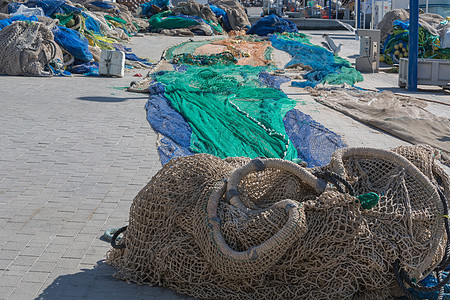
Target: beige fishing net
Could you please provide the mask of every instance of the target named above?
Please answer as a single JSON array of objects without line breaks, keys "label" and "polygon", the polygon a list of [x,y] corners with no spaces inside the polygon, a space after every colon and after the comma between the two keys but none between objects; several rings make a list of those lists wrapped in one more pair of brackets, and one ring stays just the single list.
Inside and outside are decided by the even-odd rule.
[{"label": "beige fishing net", "polygon": [[40,23],[31,23],[23,21],[17,21],[6,27],[0,31],[0,65],[0,74],[38,76],[46,76],[51,74],[43,69],[56,55],[57,47],[53,40],[53,35],[49,28]]},{"label": "beige fishing net", "polygon": [[215,5],[225,11],[229,20],[230,25],[233,30],[237,30],[250,29],[251,25],[244,7],[243,8],[242,4],[235,0],[210,0],[209,3]]},{"label": "beige fishing net", "polygon": [[227,52],[232,54],[237,61],[236,65],[265,66],[274,63],[268,58],[267,51],[270,46],[270,42],[266,41],[252,41],[239,37],[223,39],[200,46],[196,48],[193,54],[196,55],[206,55],[217,54]]},{"label": "beige fishing net", "polygon": [[[434,165],[432,149],[425,147],[400,147],[395,152],[365,148],[346,148],[336,151],[329,165],[325,168],[307,169],[291,162],[277,159],[219,158],[205,154],[173,159],[163,167],[139,193],[134,200],[130,210],[129,224],[120,243],[107,254],[107,261],[118,269],[116,277],[132,282],[166,286],[180,292],[204,299],[385,299],[401,294],[394,277],[393,263],[398,259],[402,268],[413,278],[420,279],[427,275],[442,259],[446,242],[443,217],[443,205],[433,181],[447,180]],[[379,200],[365,201],[368,192],[379,194]],[[341,177],[345,179],[331,185],[326,182]]]},{"label": "beige fishing net", "polygon": [[384,42],[386,38],[389,34],[393,27],[393,22],[396,20],[401,20],[401,21],[409,19],[409,12],[403,9],[394,9],[392,10],[387,12],[384,16],[382,20],[377,24],[377,28],[380,29],[381,33],[381,41]]},{"label": "beige fishing net", "polygon": [[441,161],[445,164],[450,165],[450,141],[449,137],[450,129],[450,117],[440,117],[426,110],[427,104],[426,102],[407,95],[398,95],[388,91],[378,92],[374,92],[364,91],[352,88],[325,87],[321,88],[310,89],[311,94],[314,96],[316,101],[352,117],[362,122],[380,129],[413,144],[427,144],[441,151]]},{"label": "beige fishing net", "polygon": [[219,23],[217,17],[211,9],[208,4],[201,4],[196,1],[192,0],[184,1],[179,3],[174,7],[173,7],[172,11],[174,15],[185,15],[196,16],[213,22],[217,25]]}]

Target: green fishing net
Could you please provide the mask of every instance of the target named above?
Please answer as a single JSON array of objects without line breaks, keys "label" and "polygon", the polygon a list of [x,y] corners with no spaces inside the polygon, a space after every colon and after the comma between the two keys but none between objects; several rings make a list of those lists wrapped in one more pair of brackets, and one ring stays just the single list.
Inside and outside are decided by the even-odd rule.
[{"label": "green fishing net", "polygon": [[[197,48],[211,43],[211,40],[205,40],[201,41],[189,41],[183,42],[179,44],[169,48],[163,53],[163,57],[167,60],[171,60],[174,56],[178,55],[189,54],[193,54]],[[216,39],[214,40],[221,40],[226,38],[223,37],[221,37]]]},{"label": "green fishing net", "polygon": [[192,128],[191,148],[194,152],[203,153],[209,153],[222,158],[240,156],[245,156],[253,158],[260,156],[292,160],[297,157],[297,152],[288,139],[282,120],[287,111],[295,107],[295,101],[290,99],[281,91],[265,86],[259,79],[259,73],[268,67],[259,67],[232,65],[225,66],[219,65],[206,67],[188,66],[185,71],[160,74],[155,75],[157,82],[165,84],[165,96],[174,108],[184,116]]},{"label": "green fishing net", "polygon": [[360,72],[353,68],[350,62],[338,56],[334,56],[336,64],[341,65],[340,69],[336,70],[336,71],[325,76],[324,81],[329,84],[336,85],[344,84],[352,85],[356,82],[363,82],[364,78]]}]

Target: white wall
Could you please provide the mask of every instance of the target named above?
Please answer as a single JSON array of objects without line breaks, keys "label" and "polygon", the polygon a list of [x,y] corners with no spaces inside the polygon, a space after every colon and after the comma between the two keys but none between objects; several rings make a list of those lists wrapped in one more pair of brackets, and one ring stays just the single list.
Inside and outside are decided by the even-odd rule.
[{"label": "white wall", "polygon": [[398,9],[402,8],[405,9],[409,9],[409,0],[391,0],[392,8],[393,9]]}]

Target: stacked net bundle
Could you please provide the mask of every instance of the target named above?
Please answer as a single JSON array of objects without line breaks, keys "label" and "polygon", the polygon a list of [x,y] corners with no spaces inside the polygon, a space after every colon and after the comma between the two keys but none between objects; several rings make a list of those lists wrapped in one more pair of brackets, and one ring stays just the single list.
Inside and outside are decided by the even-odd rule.
[{"label": "stacked net bundle", "polygon": [[[394,20],[391,32],[384,41],[382,52],[384,54],[379,58],[389,64],[398,63],[400,58],[407,57],[409,56],[409,47],[408,43],[409,39],[409,21]],[[430,21],[426,21],[422,18],[419,22],[420,24],[418,36],[418,42],[419,46],[418,53],[418,58],[439,59],[450,59],[450,49],[439,46],[441,43],[439,33],[436,28],[437,26]],[[433,19],[443,20],[443,17],[438,16]],[[433,14],[428,14],[428,18],[433,17]]]},{"label": "stacked net bundle", "polygon": [[[52,31],[57,47],[56,52],[63,52],[64,54],[56,55],[50,64],[54,75],[71,76],[70,70],[75,73],[81,69],[90,69],[83,74],[98,76],[98,66],[93,66],[94,62],[99,62],[102,49],[109,50],[114,50],[116,44],[131,37],[133,33],[149,26],[147,22],[133,17],[126,6],[115,3],[87,0],[76,0],[76,5],[69,1],[59,0],[44,1],[40,0],[21,2],[10,2],[7,8],[10,15],[0,22],[0,30],[15,21],[22,20],[45,24]],[[131,49],[126,51],[126,65],[138,68],[146,67],[150,64],[148,60],[141,59],[140,63],[136,63],[136,59],[130,59],[129,56],[137,57],[130,53]],[[37,10],[45,15],[26,17],[20,13],[29,9]]]},{"label": "stacked net bundle", "polygon": [[218,24],[218,20],[216,16],[212,10],[211,9],[209,5],[205,4],[200,4],[197,2],[193,0],[189,0],[185,2],[184,1],[177,4],[172,10],[172,12],[176,15],[191,15],[195,16],[200,17],[208,21],[212,21],[213,23]]},{"label": "stacked net bundle", "polygon": [[[442,260],[446,243],[443,214],[444,205],[439,196],[436,186],[407,159],[393,152],[366,148],[345,148],[335,152],[329,166],[319,169],[307,169],[288,161],[277,159],[219,158],[204,154],[175,159],[166,164],[139,193],[134,200],[130,210],[129,224],[119,244],[107,254],[107,261],[118,269],[116,277],[132,282],[167,286],[179,292],[203,299],[386,299],[402,295],[395,278],[394,265],[415,280],[420,280],[430,273]],[[422,147],[396,149],[411,159],[426,157],[432,169],[432,158]],[[330,181],[340,177],[339,182],[329,186],[323,179]],[[367,201],[369,191],[380,196]]]},{"label": "stacked net bundle", "polygon": [[409,19],[409,14],[406,10],[402,9],[393,9],[385,14],[383,18],[377,25],[378,29],[380,29],[381,33],[381,38],[379,40],[384,41],[389,34],[392,29],[394,20],[401,20],[401,21]]},{"label": "stacked net bundle", "polygon": [[51,75],[48,65],[50,61],[55,57],[57,49],[53,41],[53,35],[49,28],[40,23],[32,23],[24,21],[15,21],[14,23],[4,28],[0,31],[0,39],[2,42],[0,46],[0,74],[16,75],[45,76]]},{"label": "stacked net bundle", "polygon": [[261,36],[263,36],[277,32],[279,33],[288,32],[298,32],[297,26],[292,22],[286,19],[281,18],[274,14],[270,15],[262,18],[255,23],[247,32],[247,34],[255,34]]},{"label": "stacked net bundle", "polygon": [[225,14],[225,23],[228,24],[224,27],[229,27],[233,30],[239,31],[240,30],[246,30],[250,28],[251,24],[248,19],[248,17],[244,7],[243,8],[242,4],[235,0],[212,0],[208,2],[215,7],[221,9]]}]

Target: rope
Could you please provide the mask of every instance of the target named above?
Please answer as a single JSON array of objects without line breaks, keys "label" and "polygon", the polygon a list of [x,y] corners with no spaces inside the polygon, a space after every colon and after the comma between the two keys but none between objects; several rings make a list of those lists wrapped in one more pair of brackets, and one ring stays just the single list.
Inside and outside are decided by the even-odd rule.
[{"label": "rope", "polygon": [[449,215],[447,200],[444,194],[441,189],[437,186],[437,190],[443,205],[444,211],[444,222],[447,235],[447,245],[446,247],[444,256],[440,263],[435,270],[436,271],[440,271],[445,270],[449,265],[450,267],[450,228],[448,215]]},{"label": "rope", "polygon": [[111,246],[116,249],[122,249],[126,248],[126,245],[124,243],[120,244],[116,244],[116,240],[118,240],[118,237],[121,233],[126,231],[127,227],[128,226],[125,226],[117,230],[114,234],[111,239]]},{"label": "rope", "polygon": [[[437,300],[442,300],[444,295],[444,291],[445,289],[443,286],[439,291],[438,295]],[[441,281],[442,272],[438,271],[436,271],[435,274],[436,278],[438,283],[442,282]]]},{"label": "rope", "polygon": [[[417,291],[426,292],[430,292],[439,291],[439,295],[445,286],[450,280],[449,274],[445,279],[441,281],[440,271],[446,269],[450,264],[449,248],[450,248],[449,240],[450,236],[450,229],[449,224],[448,217],[445,217],[444,220],[445,228],[447,235],[447,245],[445,253],[443,258],[439,265],[433,270],[437,273],[438,280],[438,284],[434,286],[430,287],[426,287],[412,281],[412,280],[404,269],[399,266],[400,260],[398,259],[393,263],[394,268],[394,272],[397,282],[402,290],[409,299],[415,299],[411,294],[405,287],[405,282],[412,288]],[[444,216],[448,216],[448,210],[447,201],[445,196],[441,190],[437,186],[437,190],[443,205],[444,209]]]},{"label": "rope", "polygon": [[379,201],[379,195],[373,192],[366,193],[361,195],[355,196],[355,192],[353,188],[347,180],[338,174],[333,172],[327,171],[317,171],[312,173],[317,177],[325,180],[333,184],[337,189],[341,193],[345,193],[344,189],[340,185],[341,182],[347,190],[349,194],[357,198],[356,202],[360,202],[362,209],[371,209],[377,205]]},{"label": "rope", "polygon": [[395,278],[400,288],[406,297],[410,300],[416,300],[419,299],[411,294],[411,293],[406,287],[402,278],[401,277],[401,270],[399,266],[399,259],[397,259],[394,263],[393,265],[394,269]]},{"label": "rope", "polygon": [[347,189],[349,194],[353,196],[355,196],[355,192],[353,188],[349,183],[348,181],[343,178],[343,177],[336,173],[328,171],[316,171],[312,173],[316,176],[331,183],[336,186],[337,190],[341,193],[345,193],[344,189],[343,189],[339,183],[342,183]]}]

